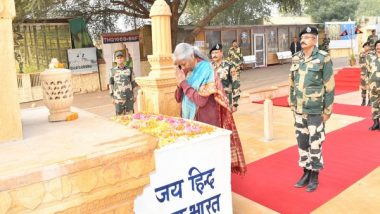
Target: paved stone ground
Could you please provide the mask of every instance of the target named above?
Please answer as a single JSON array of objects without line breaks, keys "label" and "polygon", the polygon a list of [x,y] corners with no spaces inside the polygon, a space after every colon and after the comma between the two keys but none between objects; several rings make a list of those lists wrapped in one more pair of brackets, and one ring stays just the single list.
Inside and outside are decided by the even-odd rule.
[{"label": "paved stone ground", "polygon": [[[262,68],[258,68],[247,70],[243,70],[241,74],[241,90],[243,91],[265,87],[278,84],[283,82],[287,82],[289,73],[290,63],[286,63],[278,65],[273,65],[266,67]],[[337,58],[333,59],[333,63],[334,69],[342,68],[348,65],[348,58]]]}]

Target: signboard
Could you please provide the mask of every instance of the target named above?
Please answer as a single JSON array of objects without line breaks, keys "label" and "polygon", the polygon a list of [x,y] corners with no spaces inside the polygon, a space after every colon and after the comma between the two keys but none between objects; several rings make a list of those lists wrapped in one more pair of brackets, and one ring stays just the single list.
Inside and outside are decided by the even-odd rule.
[{"label": "signboard", "polygon": [[130,42],[134,42],[139,41],[139,35],[137,35],[115,34],[111,35],[113,34],[108,35],[104,34],[102,36],[103,44],[118,43]]},{"label": "signboard", "polygon": [[[329,45],[330,49],[348,48],[352,48],[356,43],[355,24],[355,22],[325,22],[325,31],[327,35],[330,39],[330,43]],[[348,35],[342,36],[341,35],[343,31],[347,31]],[[353,41],[350,40],[352,39]]]},{"label": "signboard", "polygon": [[89,73],[98,72],[98,68],[96,52],[96,47],[91,47],[93,48],[89,48],[69,49],[67,51],[68,55],[68,59],[69,69],[74,73]]},{"label": "signboard", "polygon": [[197,213],[201,214],[224,213],[232,213],[231,174],[230,132],[220,129],[216,132],[193,139],[185,139],[184,142],[178,142],[164,147],[155,151],[155,159],[156,169],[150,176],[150,184],[146,186],[142,194],[136,198],[134,212],[137,214],[150,214],[154,213],[167,214],[186,214]]}]

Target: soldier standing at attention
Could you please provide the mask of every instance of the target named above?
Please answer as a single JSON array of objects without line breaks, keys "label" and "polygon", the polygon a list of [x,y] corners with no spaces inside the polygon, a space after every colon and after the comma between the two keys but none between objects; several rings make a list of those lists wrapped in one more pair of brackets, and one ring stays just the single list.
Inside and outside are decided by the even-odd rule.
[{"label": "soldier standing at attention", "polygon": [[136,89],[137,85],[135,81],[134,74],[131,69],[126,66],[125,62],[125,58],[124,51],[120,50],[115,52],[115,56],[117,65],[111,69],[110,76],[110,82],[109,80],[110,88],[110,94],[112,98],[112,102],[115,106],[116,115],[121,115],[135,112],[134,111],[134,103],[136,100]]},{"label": "soldier standing at attention", "polygon": [[[366,58],[370,52],[370,46],[368,42],[367,42],[362,45],[364,50],[359,55],[359,62],[361,69],[361,73],[360,80],[361,78],[360,84],[362,100],[361,106],[367,105],[366,104],[367,93],[368,83],[368,73],[366,69]],[[370,105],[370,97],[368,92],[368,105]]]},{"label": "soldier standing at attention", "polygon": [[374,45],[377,40],[378,40],[378,36],[376,34],[376,30],[372,30],[372,33],[369,37],[368,35],[367,43],[368,41],[371,47],[371,50],[375,50],[375,45]]},{"label": "soldier standing at attention", "polygon": [[240,82],[238,74],[235,67],[231,64],[225,60],[223,60],[223,56],[222,45],[220,44],[215,44],[210,51],[211,58],[212,60],[212,64],[214,69],[218,75],[221,81],[227,97],[228,97],[231,110],[233,112],[237,111],[238,103],[238,101],[240,97]]},{"label": "soldier standing at attention", "polygon": [[302,50],[294,55],[292,59],[292,64],[290,70],[291,74],[289,79],[290,83],[289,104],[294,114],[295,122],[295,130],[299,154],[299,166],[303,168],[304,173],[300,179],[294,186],[300,188],[306,186],[306,192],[314,192],[319,184],[318,179],[319,171],[323,168],[322,145],[325,139],[325,122],[329,119],[332,112],[332,107],[334,99],[335,84],[334,80],[332,62],[328,53],[316,47],[318,31],[316,27],[307,27],[300,32]]},{"label": "soldier standing at attention", "polygon": [[243,57],[242,52],[236,40],[233,40],[232,45],[233,46],[229,49],[228,56],[228,61],[236,68],[239,78],[240,76],[241,66],[243,62]]},{"label": "soldier standing at attention", "polygon": [[380,116],[380,83],[380,40],[379,40],[374,43],[375,49],[375,54],[369,54],[367,58],[367,62],[366,64],[369,77],[369,81],[368,81],[370,93],[370,97],[372,106],[372,113],[373,125],[368,129],[373,130],[380,130],[379,120]]},{"label": "soldier standing at attention", "polygon": [[329,47],[330,39],[327,34],[324,34],[324,36],[322,44],[319,48],[320,50],[324,50],[324,51],[329,53]]}]

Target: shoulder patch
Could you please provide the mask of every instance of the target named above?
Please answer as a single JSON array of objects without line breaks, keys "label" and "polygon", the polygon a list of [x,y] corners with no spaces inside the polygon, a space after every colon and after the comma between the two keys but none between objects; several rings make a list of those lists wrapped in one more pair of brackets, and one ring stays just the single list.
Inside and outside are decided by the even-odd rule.
[{"label": "shoulder patch", "polygon": [[298,52],[294,54],[292,58],[292,61],[299,61],[300,59],[300,53],[302,52]]}]

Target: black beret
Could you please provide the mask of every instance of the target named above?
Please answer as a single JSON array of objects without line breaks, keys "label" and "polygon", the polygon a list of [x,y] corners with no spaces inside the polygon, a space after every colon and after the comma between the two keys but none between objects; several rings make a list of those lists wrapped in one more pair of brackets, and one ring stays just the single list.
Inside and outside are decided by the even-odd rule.
[{"label": "black beret", "polygon": [[369,42],[365,42],[362,46],[364,48],[366,46],[370,46],[370,43]]},{"label": "black beret", "polygon": [[309,26],[305,27],[299,34],[299,38],[300,37],[304,34],[308,33],[311,34],[318,35],[318,29],[316,27]]},{"label": "black beret", "polygon": [[209,53],[211,54],[212,51],[217,50],[222,50],[222,45],[218,43],[211,48]]},{"label": "black beret", "polygon": [[377,40],[374,45],[375,48],[377,44],[380,43],[380,40]]}]

